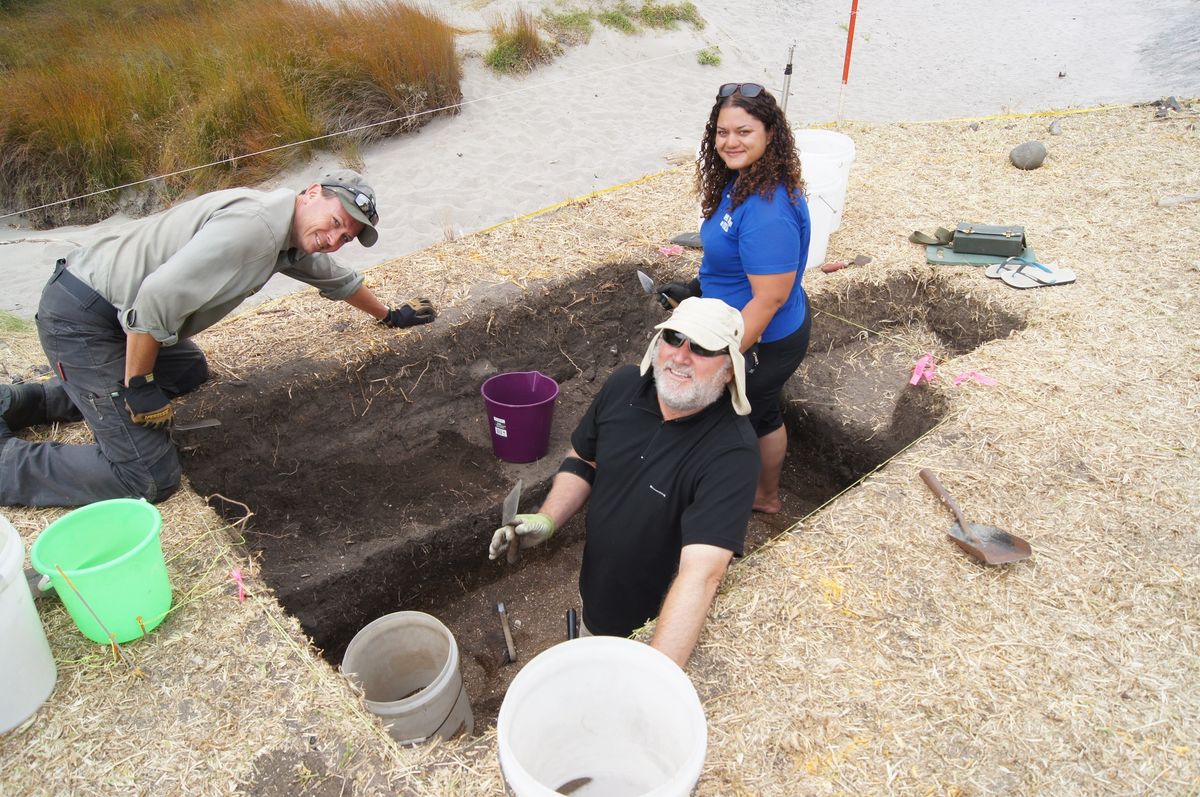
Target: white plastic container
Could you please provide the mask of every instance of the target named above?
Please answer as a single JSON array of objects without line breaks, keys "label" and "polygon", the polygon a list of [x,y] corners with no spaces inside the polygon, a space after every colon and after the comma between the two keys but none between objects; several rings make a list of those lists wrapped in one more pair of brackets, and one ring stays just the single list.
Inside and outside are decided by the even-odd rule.
[{"label": "white plastic container", "polygon": [[361,629],[350,642],[341,665],[342,671],[363,687],[367,709],[381,718],[393,739],[402,744],[419,743],[435,736],[448,739],[462,732],[473,733],[473,715],[461,675],[457,643],[448,628],[434,617],[423,612],[403,611],[382,616]]},{"label": "white plastic container", "polygon": [[37,711],[53,691],[57,676],[56,667],[23,570],[25,550],[20,536],[5,517],[0,516],[0,733],[6,732],[22,724]]},{"label": "white plastic container", "polygon": [[825,262],[830,236],[835,227],[837,214],[835,210],[838,193],[841,187],[839,174],[829,164],[823,164],[806,176],[806,196],[810,218],[810,241],[806,263],[806,271],[810,271],[819,267]]},{"label": "white plastic container", "polygon": [[827,173],[831,168],[838,176],[838,183],[828,193],[827,198],[833,210],[833,220],[830,233],[840,228],[847,189],[850,168],[856,157],[856,150],[852,139],[848,135],[825,129],[804,129],[794,131],[795,142],[800,154],[802,176],[806,181],[810,181],[810,173]]},{"label": "white plastic container", "polygon": [[688,677],[671,659],[647,645],[618,637],[583,637],[558,644],[533,658],[514,678],[502,702],[497,721],[498,756],[507,787],[515,797],[552,797],[570,783],[573,796],[606,795],[669,797],[690,795],[698,779],[706,756],[707,727],[701,703]]}]

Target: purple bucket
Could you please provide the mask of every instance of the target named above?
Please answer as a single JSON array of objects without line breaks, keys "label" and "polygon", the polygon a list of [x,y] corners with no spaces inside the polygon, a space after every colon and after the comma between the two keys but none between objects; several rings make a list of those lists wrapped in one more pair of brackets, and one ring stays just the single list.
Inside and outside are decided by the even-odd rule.
[{"label": "purple bucket", "polygon": [[559,390],[558,383],[538,371],[501,373],[490,378],[482,384],[481,391],[485,404],[494,452],[499,459],[515,463],[531,462],[544,456],[548,449],[554,406]]}]

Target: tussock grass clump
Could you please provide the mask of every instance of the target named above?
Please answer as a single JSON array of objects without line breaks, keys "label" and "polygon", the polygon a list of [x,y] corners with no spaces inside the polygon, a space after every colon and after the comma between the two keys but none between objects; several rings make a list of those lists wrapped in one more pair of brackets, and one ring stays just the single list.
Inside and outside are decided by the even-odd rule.
[{"label": "tussock grass clump", "polygon": [[696,29],[702,29],[705,24],[696,7],[692,2],[675,3],[657,3],[652,0],[646,0],[636,14],[638,19],[647,27],[663,29],[673,28],[677,22],[684,22]]},{"label": "tussock grass clump", "polygon": [[[435,17],[401,4],[368,3],[333,7],[285,0],[159,0],[151,5],[132,0],[10,0],[0,5],[0,205],[18,210],[164,174],[449,105],[460,99],[460,68],[454,53],[454,30]],[[234,161],[151,184],[150,192],[164,196],[262,180],[320,147],[343,148],[419,127],[428,116],[373,127],[344,136]],[[93,221],[115,210],[119,198],[107,191],[80,203],[61,204],[32,214],[33,222],[44,225]]]},{"label": "tussock grass clump", "polygon": [[585,10],[572,9],[558,13],[546,10],[543,14],[543,23],[548,32],[559,42],[568,45],[582,44],[589,41],[594,29],[592,14]]},{"label": "tussock grass clump", "polygon": [[494,45],[484,56],[484,63],[495,71],[501,73],[528,72],[539,64],[550,60],[560,51],[557,44],[543,40],[539,34],[536,20],[531,13],[523,9],[518,9],[510,21],[501,17],[490,27]]},{"label": "tussock grass clump", "polygon": [[701,50],[697,54],[697,61],[700,65],[717,66],[721,63],[720,47],[716,45],[712,45]]},{"label": "tussock grass clump", "polygon": [[597,11],[594,16],[602,24],[624,33],[631,34],[637,33],[642,27],[660,29],[673,29],[677,23],[684,22],[698,30],[705,27],[705,23],[694,3],[690,2],[674,3],[659,3],[652,0],[645,0],[639,8],[625,0],[619,0],[614,7]]}]

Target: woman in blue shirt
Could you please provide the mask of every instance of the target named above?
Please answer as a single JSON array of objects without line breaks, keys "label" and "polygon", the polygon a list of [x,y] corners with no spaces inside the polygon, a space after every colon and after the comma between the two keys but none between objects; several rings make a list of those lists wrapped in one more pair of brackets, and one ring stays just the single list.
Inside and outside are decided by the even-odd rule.
[{"label": "woman in blue shirt", "polygon": [[798,152],[787,120],[771,94],[758,83],[729,83],[720,88],[702,139],[695,183],[704,218],[700,232],[704,250],[699,279],[702,296],[721,299],[741,311],[746,326],[741,348],[747,355],[747,393],[752,409],[749,418],[758,437],[762,462],[754,509],[764,513],[780,513],[779,481],[788,442],[781,411],[781,390],[807,353],[811,323],[807,298],[801,285],[810,241],[810,220]]}]

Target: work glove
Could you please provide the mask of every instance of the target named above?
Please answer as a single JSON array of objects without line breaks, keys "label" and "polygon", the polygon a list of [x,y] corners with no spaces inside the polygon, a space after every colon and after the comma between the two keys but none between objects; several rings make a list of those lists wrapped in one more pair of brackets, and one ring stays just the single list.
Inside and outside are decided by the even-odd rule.
[{"label": "work glove", "polygon": [[539,513],[535,514],[517,514],[511,523],[495,530],[489,548],[489,560],[495,560],[508,550],[508,562],[516,561],[518,550],[532,547],[540,544],[551,537],[555,530],[554,521],[546,514]]},{"label": "work glove", "polygon": [[673,282],[668,283],[655,289],[656,297],[663,308],[667,310],[672,310],[686,298],[702,296],[699,278],[694,278],[687,283]]},{"label": "work glove", "polygon": [[403,328],[432,322],[436,317],[436,313],[431,301],[422,297],[409,300],[395,308],[389,308],[387,316],[379,322],[391,328]]},{"label": "work glove", "polygon": [[125,394],[125,404],[133,423],[154,428],[166,426],[174,416],[169,397],[161,390],[152,373],[142,376],[135,376],[130,379]]}]

